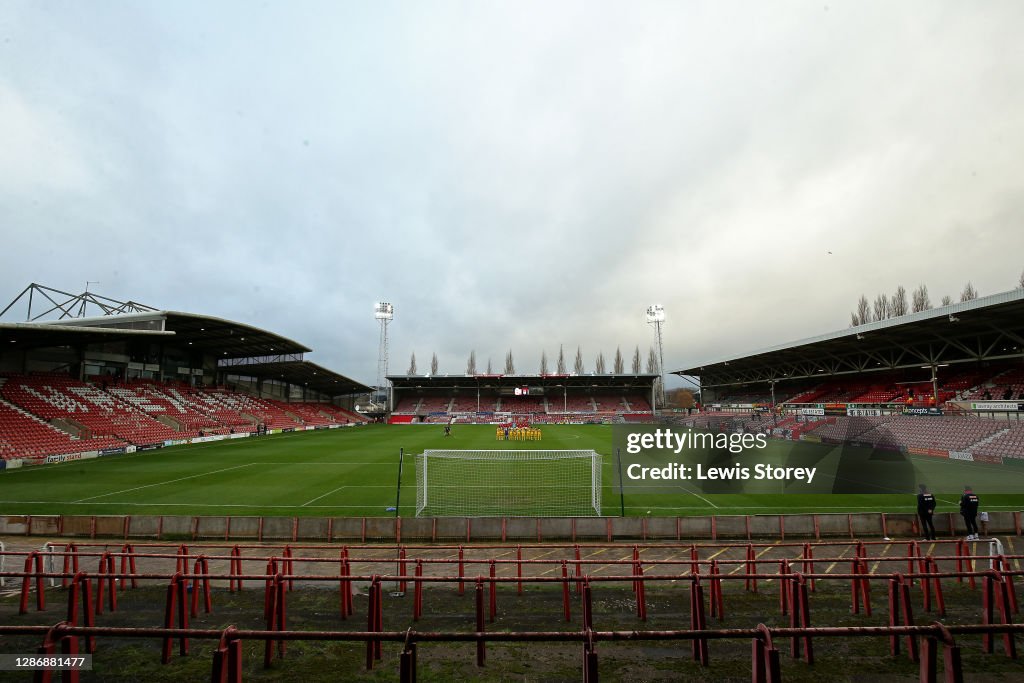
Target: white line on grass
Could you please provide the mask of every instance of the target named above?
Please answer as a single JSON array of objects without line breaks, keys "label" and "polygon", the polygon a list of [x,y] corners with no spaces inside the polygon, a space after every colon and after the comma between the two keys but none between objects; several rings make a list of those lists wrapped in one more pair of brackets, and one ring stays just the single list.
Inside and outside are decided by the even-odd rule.
[{"label": "white line on grass", "polygon": [[303,462],[280,462],[258,461],[250,464],[291,466],[300,465],[304,466],[317,465],[350,465],[369,466],[367,465],[394,467],[394,463],[388,462],[364,462],[342,461]]},{"label": "white line on grass", "polygon": [[222,472],[229,471],[245,467],[249,467],[257,463],[249,463],[245,464],[197,474],[157,483],[140,486],[81,499],[70,502],[73,504],[81,503],[117,494],[135,491],[147,488],[169,484],[205,476]]},{"label": "white line on grass", "polygon": [[307,507],[312,503],[347,487],[343,485],[338,487],[307,502],[301,505],[300,507]]},{"label": "white line on grass", "polygon": [[[0,501],[0,504],[38,504],[96,506],[139,507],[181,507],[204,508],[237,508],[266,509],[300,509],[304,506],[296,505],[272,504],[223,504],[190,502],[180,503],[108,502],[91,502],[35,501]],[[304,509],[360,509],[377,508],[378,504],[367,504],[363,505],[310,505]]]},{"label": "white line on grass", "polygon": [[687,493],[696,497],[703,501],[709,505],[713,508],[719,508],[719,506],[715,504],[708,499],[695,492],[692,491],[682,484],[677,484],[676,486],[682,489]]},{"label": "white line on grass", "polygon": [[[746,510],[757,510],[764,509],[775,510],[779,509],[794,510],[837,510],[841,511],[850,510],[878,510],[878,506],[856,506],[852,505],[830,506],[767,505],[744,505],[740,506],[724,505],[723,509]],[[706,510],[706,507],[688,506],[641,506],[632,505],[626,506],[626,510]],[[985,505],[989,509],[998,509],[1015,510],[1019,509],[1020,505]],[[916,508],[905,506],[892,507],[889,512],[913,512]],[[942,511],[938,514],[957,514],[952,511]]]}]

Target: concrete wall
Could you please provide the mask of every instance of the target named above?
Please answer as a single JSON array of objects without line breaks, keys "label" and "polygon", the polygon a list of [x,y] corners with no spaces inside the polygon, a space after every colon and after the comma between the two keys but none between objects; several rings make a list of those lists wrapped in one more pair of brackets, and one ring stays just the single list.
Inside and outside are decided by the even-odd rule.
[{"label": "concrete wall", "polygon": [[[582,541],[624,540],[671,541],[801,538],[919,538],[915,514],[841,513],[825,514],[677,517],[575,518],[377,518],[131,516],[78,516],[16,515],[0,516],[0,535],[177,539],[207,539],[280,542],[304,541],[373,542],[526,542],[575,540]],[[1023,512],[991,512],[989,522],[980,524],[991,535],[1020,534]],[[958,514],[939,514],[934,520],[939,536],[964,536],[963,522]]]}]

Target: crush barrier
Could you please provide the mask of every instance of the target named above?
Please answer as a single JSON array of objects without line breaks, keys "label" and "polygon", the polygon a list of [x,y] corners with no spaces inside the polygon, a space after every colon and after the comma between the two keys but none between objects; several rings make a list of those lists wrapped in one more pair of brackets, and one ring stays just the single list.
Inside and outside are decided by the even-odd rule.
[{"label": "crush barrier", "polygon": [[[849,582],[852,614],[872,615],[872,585],[882,581],[888,588],[888,625],[891,655],[898,655],[903,647],[914,662],[935,654],[899,628],[915,624],[911,588],[919,591],[922,608],[944,618],[943,579],[980,587],[981,626],[1010,626],[1017,608],[1014,579],[1024,573],[1013,569],[1023,556],[1003,554],[972,554],[968,542],[935,543],[952,554],[937,556],[922,553],[922,543],[895,544],[878,542],[708,545],[682,544],[646,546],[564,545],[471,547],[469,551],[491,553],[490,557],[469,557],[465,546],[344,546],[336,557],[304,557],[302,553],[317,549],[339,550],[336,546],[232,547],[218,555],[218,546],[126,544],[115,550],[104,544],[49,544],[42,550],[3,553],[24,561],[24,572],[5,572],[3,576],[21,580],[20,613],[26,613],[34,590],[36,611],[45,611],[45,581],[68,588],[68,624],[94,627],[96,615],[117,610],[117,589],[127,590],[145,582],[168,582],[163,628],[189,631],[188,619],[197,615],[201,592],[205,612],[212,612],[211,580],[239,591],[243,585],[264,586],[264,616],[269,634],[287,632],[287,594],[300,582],[337,582],[340,618],[353,617],[353,588],[358,582],[368,587],[367,633],[383,633],[383,584],[392,583],[404,592],[412,584],[412,621],[422,617],[424,586],[434,583],[462,592],[466,582],[474,586],[476,634],[484,634],[497,615],[499,585],[522,592],[524,585],[559,584],[563,619],[572,622],[573,592],[582,602],[580,615],[585,633],[593,630],[592,594],[606,582],[631,586],[638,621],[647,621],[647,588],[651,583],[679,582],[689,586],[691,632],[708,632],[708,615],[721,621],[725,613],[723,584],[733,580],[750,593],[763,592],[767,580],[778,586],[779,609],[794,629],[812,629],[810,597],[819,581]],[[790,636],[793,656],[813,663],[813,634]],[[995,636],[1002,633],[1004,654],[1017,657],[1012,632],[995,630],[983,639],[983,651],[993,653]],[[288,638],[265,638],[265,666],[284,655]],[[169,662],[177,638],[179,656],[188,653],[188,636],[164,639],[161,661]],[[708,639],[691,637],[694,660],[706,666],[710,660]],[[590,637],[583,642],[588,671],[597,672],[597,639]],[[593,559],[582,551],[611,547],[629,552],[627,557]],[[382,658],[381,639],[367,641],[367,668]],[[478,665],[485,665],[487,636],[476,638]],[[537,558],[529,554],[541,548],[561,550],[563,557]],[[824,563],[850,568],[844,573],[815,572]],[[266,563],[263,573],[243,573],[244,563]],[[221,643],[223,667],[232,658],[229,638]],[[791,557],[765,558],[758,550],[790,552]],[[210,562],[227,563],[228,573],[210,571]],[[901,550],[891,555],[870,554],[881,546]],[[152,571],[146,565],[159,562],[175,570]],[[404,652],[401,667],[415,669],[415,662]],[[725,549],[742,556],[730,559],[720,558]],[[437,551],[450,553],[447,557],[424,556]],[[667,550],[675,557],[651,557]],[[822,553],[829,548],[842,548],[842,552]],[[97,568],[93,573],[81,571],[82,566]],[[543,576],[554,567],[560,575]],[[329,575],[318,571],[325,566],[333,570]],[[389,573],[375,573],[385,565]],[[297,573],[303,567],[314,573]]]},{"label": "crush barrier", "polygon": [[[701,629],[658,631],[599,631],[588,627],[578,631],[468,632],[442,631],[372,631],[360,632],[261,630],[241,630],[232,625],[224,629],[83,627],[60,622],[51,626],[0,626],[0,636],[43,635],[43,640],[37,651],[41,656],[77,655],[79,638],[95,640],[101,637],[174,640],[205,639],[217,641],[211,664],[211,680],[217,683],[242,683],[243,642],[263,641],[266,650],[274,643],[297,641],[366,642],[369,661],[377,645],[386,642],[402,644],[399,659],[399,682],[414,683],[417,677],[417,651],[420,644],[472,642],[477,644],[477,666],[485,666],[485,644],[514,642],[575,643],[582,645],[581,681],[595,683],[599,680],[598,642],[669,642],[690,641],[697,652],[699,644],[714,640],[751,640],[751,683],[778,683],[782,682],[781,651],[775,642],[789,638],[791,643],[820,639],[865,637],[921,640],[920,655],[917,659],[920,681],[935,681],[938,677],[938,650],[943,650],[943,680],[952,683],[964,680],[961,651],[954,636],[980,634],[984,639],[999,635],[1011,638],[1024,631],[1024,624],[981,624],[947,625],[937,621],[927,625],[846,627],[770,627],[762,624],[746,629]],[[63,682],[77,683],[80,679],[78,670],[61,671]],[[50,683],[54,671],[38,670],[34,680]],[[791,648],[790,657],[795,660],[801,656],[797,650]]]}]

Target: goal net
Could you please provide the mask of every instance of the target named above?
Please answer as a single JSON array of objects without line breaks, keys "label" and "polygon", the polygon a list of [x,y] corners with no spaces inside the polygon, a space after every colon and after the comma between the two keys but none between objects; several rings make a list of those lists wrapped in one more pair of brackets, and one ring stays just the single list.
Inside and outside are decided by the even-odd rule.
[{"label": "goal net", "polygon": [[601,512],[601,456],[593,450],[427,450],[416,456],[417,503],[416,516],[599,516]]}]

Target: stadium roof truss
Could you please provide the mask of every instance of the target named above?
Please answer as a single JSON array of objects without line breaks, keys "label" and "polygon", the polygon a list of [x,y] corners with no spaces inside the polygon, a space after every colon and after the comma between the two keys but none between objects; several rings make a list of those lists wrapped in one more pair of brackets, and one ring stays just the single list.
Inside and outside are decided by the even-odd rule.
[{"label": "stadium roof truss", "polygon": [[[130,301],[125,302],[88,292],[78,295],[33,283],[24,289],[0,314],[11,312],[20,301],[27,306],[27,322],[0,323],[0,352],[67,346],[80,346],[127,340],[146,340],[180,347],[215,356],[220,370],[234,374],[281,381],[332,396],[346,395],[371,391],[369,387],[304,359],[303,355],[312,349],[286,337],[252,326],[211,316],[157,309]],[[99,308],[99,315],[85,315]]]},{"label": "stadium roof truss", "polygon": [[677,375],[699,376],[703,387],[712,387],[775,382],[911,368],[983,362],[1004,359],[1024,359],[1024,288],[882,321],[874,322],[800,341],[768,348],[745,356],[711,362],[676,371]]},{"label": "stadium roof truss", "polygon": [[[141,312],[152,312],[158,309],[133,301],[121,301],[89,292],[88,288],[81,294],[75,294],[32,282],[0,312],[0,318],[17,305],[21,301],[26,299],[26,322],[35,322],[52,315],[58,315],[59,320],[85,317],[91,306],[99,309],[104,316]],[[33,316],[33,307],[38,297],[43,305],[37,306]]]}]

